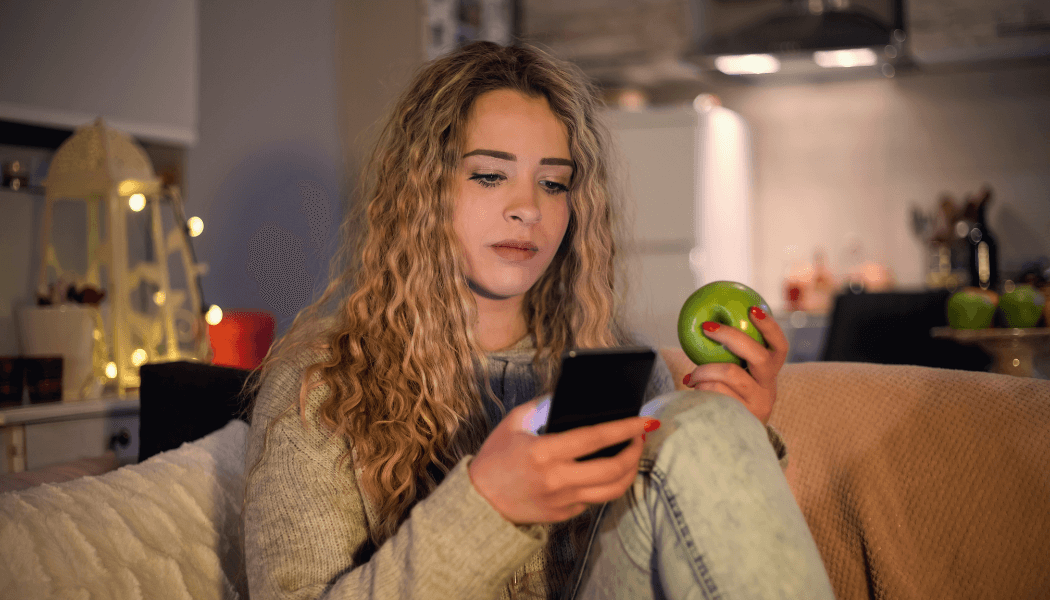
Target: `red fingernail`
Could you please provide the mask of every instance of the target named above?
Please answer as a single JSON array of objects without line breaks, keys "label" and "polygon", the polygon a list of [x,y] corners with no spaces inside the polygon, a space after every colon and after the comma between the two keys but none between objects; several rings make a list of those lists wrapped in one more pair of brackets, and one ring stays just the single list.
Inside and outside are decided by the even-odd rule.
[{"label": "red fingernail", "polygon": [[703,329],[708,332],[714,332],[718,330],[720,326],[718,323],[710,322],[703,322]]},{"label": "red fingernail", "polygon": [[645,422],[644,427],[644,431],[648,433],[648,432],[652,432],[659,428],[661,424],[659,420],[655,419],[650,419]]},{"label": "red fingernail", "polygon": [[759,320],[764,320],[767,316],[765,312],[758,306],[755,306],[750,309],[752,315],[754,316]]},{"label": "red fingernail", "polygon": [[683,384],[687,386],[688,386],[691,378],[691,374],[686,374],[683,380]]}]

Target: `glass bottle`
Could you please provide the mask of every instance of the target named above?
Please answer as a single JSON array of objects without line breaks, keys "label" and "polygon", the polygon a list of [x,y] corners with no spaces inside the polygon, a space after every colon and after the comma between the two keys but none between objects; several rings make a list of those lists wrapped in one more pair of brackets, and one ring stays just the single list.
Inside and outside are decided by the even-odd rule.
[{"label": "glass bottle", "polygon": [[969,244],[969,270],[971,285],[985,289],[996,290],[999,282],[998,263],[998,250],[996,241],[988,226],[987,215],[987,207],[991,197],[991,189],[986,187],[976,197],[971,199],[967,209],[968,215],[971,219],[971,227],[967,237]]}]

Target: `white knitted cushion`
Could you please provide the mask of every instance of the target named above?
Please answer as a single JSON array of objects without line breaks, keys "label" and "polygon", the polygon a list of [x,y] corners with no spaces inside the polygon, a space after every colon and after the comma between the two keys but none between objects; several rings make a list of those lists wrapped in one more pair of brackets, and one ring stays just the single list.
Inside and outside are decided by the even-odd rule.
[{"label": "white knitted cushion", "polygon": [[0,598],[102,598],[125,599],[160,598],[227,599],[246,598],[240,513],[242,507],[244,451],[248,426],[236,419],[218,431],[180,447],[100,476],[89,476],[57,484],[45,484],[25,490],[0,494]]}]

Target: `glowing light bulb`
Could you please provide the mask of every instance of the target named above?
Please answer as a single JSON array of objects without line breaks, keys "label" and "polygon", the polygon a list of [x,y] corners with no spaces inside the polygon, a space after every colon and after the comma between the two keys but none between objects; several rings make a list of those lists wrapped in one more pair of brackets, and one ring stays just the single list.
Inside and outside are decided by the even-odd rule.
[{"label": "glowing light bulb", "polygon": [[205,315],[205,321],[210,325],[216,325],[220,323],[223,316],[221,308],[217,305],[212,304],[208,310]]},{"label": "glowing light bulb", "polygon": [[192,237],[196,237],[200,235],[203,231],[204,225],[202,219],[196,216],[194,216],[188,219],[187,224],[189,231],[189,235]]},{"label": "glowing light bulb", "polygon": [[146,352],[143,348],[139,348],[134,350],[131,356],[131,361],[133,365],[137,367],[140,366],[146,362],[148,357]]},{"label": "glowing light bulb", "polygon": [[146,200],[144,195],[140,193],[136,193],[129,197],[129,206],[132,211],[138,212],[142,210],[145,206]]},{"label": "glowing light bulb", "polygon": [[117,377],[118,371],[117,366],[115,362],[110,361],[106,365],[104,370],[105,374],[109,379],[113,379]]},{"label": "glowing light bulb", "polygon": [[159,306],[163,306],[166,300],[166,294],[162,291],[156,291],[153,296],[153,301]]}]

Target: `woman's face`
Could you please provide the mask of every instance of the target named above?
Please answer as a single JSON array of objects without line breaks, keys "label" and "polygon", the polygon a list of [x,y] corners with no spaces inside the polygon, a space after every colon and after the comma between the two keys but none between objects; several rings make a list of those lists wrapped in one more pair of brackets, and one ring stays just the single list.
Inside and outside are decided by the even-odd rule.
[{"label": "woman's face", "polygon": [[466,275],[475,294],[497,300],[521,296],[538,280],[552,260],[565,234],[569,219],[568,190],[573,173],[566,127],[551,111],[545,98],[526,96],[511,90],[497,90],[478,96],[467,125],[466,138],[455,187],[454,227],[466,256]]}]

